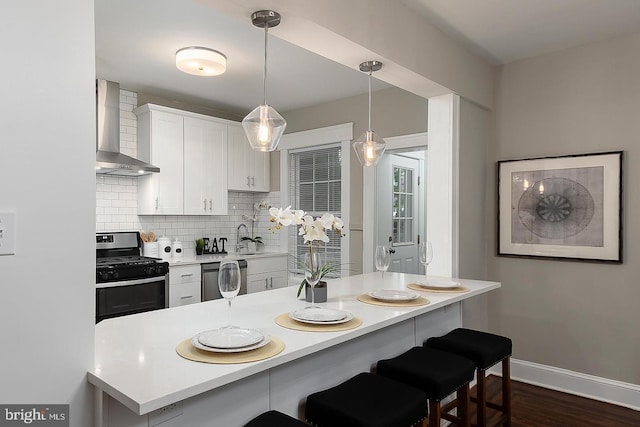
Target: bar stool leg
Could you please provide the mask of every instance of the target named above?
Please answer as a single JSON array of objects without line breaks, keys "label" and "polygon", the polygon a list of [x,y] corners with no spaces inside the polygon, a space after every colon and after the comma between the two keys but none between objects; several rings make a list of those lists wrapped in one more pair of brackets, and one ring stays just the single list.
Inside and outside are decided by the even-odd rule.
[{"label": "bar stool leg", "polygon": [[429,424],[428,422],[429,427],[439,427],[441,418],[441,409],[440,402],[433,400],[429,400]]},{"label": "bar stool leg", "polygon": [[511,392],[510,369],[510,358],[508,357],[502,361],[502,388],[503,412],[504,418],[503,425],[506,427],[511,427]]},{"label": "bar stool leg", "polygon": [[477,427],[486,427],[486,400],[487,396],[486,385],[486,380],[485,371],[478,369],[477,372],[477,413]]},{"label": "bar stool leg", "polygon": [[465,386],[458,390],[457,395],[457,403],[458,401],[457,410],[457,416],[461,418],[464,427],[471,427],[470,404],[470,395],[469,384],[465,385]]}]

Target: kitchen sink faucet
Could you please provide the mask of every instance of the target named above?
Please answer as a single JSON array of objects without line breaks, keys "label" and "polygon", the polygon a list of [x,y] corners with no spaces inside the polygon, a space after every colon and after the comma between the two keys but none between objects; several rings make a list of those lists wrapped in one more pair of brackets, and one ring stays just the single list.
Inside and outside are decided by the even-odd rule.
[{"label": "kitchen sink faucet", "polygon": [[245,225],[247,224],[242,223],[237,227],[236,234],[236,245],[235,249],[236,249],[235,253],[239,253],[241,248],[243,248],[245,245],[241,243],[240,236],[240,232],[241,228],[244,228],[247,235],[249,231],[247,226]]}]

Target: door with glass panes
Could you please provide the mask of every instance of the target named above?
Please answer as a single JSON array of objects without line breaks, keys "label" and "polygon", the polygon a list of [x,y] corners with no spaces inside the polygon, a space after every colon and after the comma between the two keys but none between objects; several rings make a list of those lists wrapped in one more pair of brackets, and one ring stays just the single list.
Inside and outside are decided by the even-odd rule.
[{"label": "door with glass panes", "polygon": [[378,220],[377,245],[387,245],[391,250],[391,263],[388,271],[417,274],[419,270],[418,245],[419,220],[418,216],[419,192],[418,180],[420,164],[419,160],[397,154],[389,154],[382,157],[376,168],[377,202],[377,214]]}]

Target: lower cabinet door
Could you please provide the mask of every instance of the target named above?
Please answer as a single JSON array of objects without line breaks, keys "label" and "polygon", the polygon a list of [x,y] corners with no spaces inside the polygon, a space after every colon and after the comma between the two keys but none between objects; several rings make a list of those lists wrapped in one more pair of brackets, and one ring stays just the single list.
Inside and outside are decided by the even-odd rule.
[{"label": "lower cabinet door", "polygon": [[182,283],[169,286],[169,306],[172,307],[181,306],[201,302],[201,289],[200,282],[192,282],[190,283]]},{"label": "lower cabinet door", "polygon": [[267,290],[272,289],[268,286],[270,285],[270,281],[271,273],[262,273],[260,274],[253,274],[247,276],[247,293],[253,293]]}]

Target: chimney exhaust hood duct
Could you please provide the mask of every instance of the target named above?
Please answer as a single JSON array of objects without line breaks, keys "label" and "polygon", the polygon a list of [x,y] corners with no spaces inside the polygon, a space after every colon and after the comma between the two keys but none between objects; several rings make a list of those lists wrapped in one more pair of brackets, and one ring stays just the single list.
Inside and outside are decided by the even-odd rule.
[{"label": "chimney exhaust hood duct", "polygon": [[136,176],[160,172],[160,168],[134,158],[120,153],[120,91],[118,83],[98,79],[97,84],[97,129],[96,174]]}]

